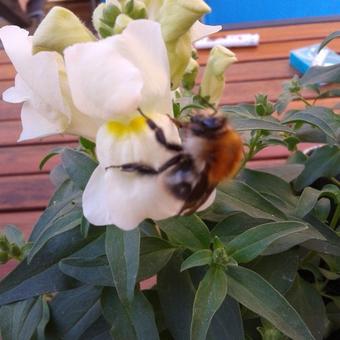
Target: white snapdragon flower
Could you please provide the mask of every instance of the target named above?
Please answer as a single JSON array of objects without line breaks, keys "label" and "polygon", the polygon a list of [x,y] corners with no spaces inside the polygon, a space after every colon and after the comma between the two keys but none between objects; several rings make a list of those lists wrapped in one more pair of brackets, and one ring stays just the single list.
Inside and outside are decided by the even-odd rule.
[{"label": "white snapdragon flower", "polygon": [[64,133],[69,133],[83,136],[94,140],[99,125],[92,118],[84,116],[77,110],[73,106],[68,88],[66,75],[62,56],[58,53],[54,52],[42,52],[32,55],[32,37],[28,37],[28,32],[16,26],[6,26],[0,29],[0,38],[7,54],[14,66],[17,72],[15,80],[15,86],[10,88],[3,93],[3,100],[12,103],[24,103],[21,111],[22,131],[19,141],[43,137],[55,134]]},{"label": "white snapdragon flower", "polygon": [[162,175],[150,176],[125,172],[109,166],[117,166],[129,163],[144,163],[157,169],[174,155],[157,142],[154,132],[148,127],[145,120],[137,110],[140,109],[160,126],[169,142],[180,143],[178,131],[167,115],[172,113],[169,66],[166,49],[158,22],[139,20],[130,23],[122,34],[98,41],[74,45],[64,50],[66,68],[73,100],[77,108],[83,113],[91,117],[106,120],[98,132],[96,140],[96,151],[99,164],[92,175],[83,194],[83,206],[84,214],[89,221],[96,225],[114,224],[123,229],[133,229],[146,218],[158,220],[178,214],[183,203],[174,198],[164,187]]}]

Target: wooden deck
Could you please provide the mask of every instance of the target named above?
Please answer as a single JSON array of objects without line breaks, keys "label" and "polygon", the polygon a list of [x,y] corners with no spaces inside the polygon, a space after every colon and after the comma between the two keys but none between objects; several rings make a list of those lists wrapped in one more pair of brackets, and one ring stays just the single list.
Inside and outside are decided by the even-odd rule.
[{"label": "wooden deck", "polygon": [[[27,236],[38,217],[41,213],[53,191],[52,185],[49,181],[48,172],[58,161],[57,157],[49,161],[43,171],[39,171],[38,166],[39,162],[49,150],[57,146],[66,145],[75,145],[76,139],[71,136],[55,136],[41,140],[37,140],[16,144],[20,131],[20,105],[9,104],[0,100],[0,229],[9,223],[18,225]],[[233,104],[243,102],[252,102],[256,93],[267,93],[271,100],[275,100],[282,89],[282,82],[290,79],[296,72],[289,67],[288,60],[289,51],[292,49],[320,42],[327,34],[340,29],[340,22],[335,22],[308,24],[240,30],[229,32],[233,33],[259,33],[261,41],[259,47],[237,48],[233,49],[240,61],[230,68],[227,75],[227,84],[222,102],[224,104]],[[272,166],[283,162],[288,155],[287,151],[282,148],[274,148],[261,153],[249,166],[254,167]],[[0,50],[0,93],[12,85],[15,72],[4,52]],[[200,64],[205,65],[209,50],[200,50]],[[0,267],[0,279],[12,264]],[[340,53],[340,43],[336,42],[331,47]],[[336,99],[328,99],[324,102],[331,106],[336,103]],[[216,35],[225,35],[227,32],[221,32]]]}]

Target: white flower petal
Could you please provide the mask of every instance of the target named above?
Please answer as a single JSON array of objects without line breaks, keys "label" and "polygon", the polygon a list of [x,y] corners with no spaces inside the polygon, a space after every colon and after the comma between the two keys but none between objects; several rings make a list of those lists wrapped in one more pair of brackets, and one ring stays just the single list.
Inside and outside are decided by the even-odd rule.
[{"label": "white flower petal", "polygon": [[133,64],[119,54],[117,41],[117,37],[111,37],[100,41],[73,45],[64,51],[66,68],[73,100],[74,104],[81,112],[90,116],[106,119],[113,118],[118,115],[123,116],[135,111],[141,99],[141,91],[143,84],[143,80],[139,71]]},{"label": "white flower petal", "polygon": [[10,103],[21,103],[29,99],[31,95],[31,91],[24,82],[21,77],[17,74],[15,78],[15,86],[10,88],[3,92],[3,100]]},{"label": "white flower petal", "polygon": [[[165,187],[163,178],[165,174],[153,176],[143,176],[139,174],[123,172],[118,169],[104,169],[111,165],[120,165],[133,162],[140,162],[157,168],[176,154],[168,151],[156,141],[153,131],[145,123],[144,127],[140,126],[135,132],[127,127],[125,132],[121,130],[109,128],[107,123],[99,130],[97,138],[97,154],[100,164],[91,177],[84,192],[83,199],[84,214],[90,222],[96,225],[114,224],[123,229],[131,229],[135,227],[146,218],[152,218],[156,220],[164,219],[178,213],[183,203],[173,197]],[[159,114],[152,117],[163,130],[169,142],[179,142],[179,137],[177,129],[170,121],[167,116]]]},{"label": "white flower petal", "polygon": [[215,26],[202,24],[200,21],[196,21],[196,23],[192,26],[191,31],[191,37],[193,42],[194,42],[208,36],[221,30],[222,28],[222,26],[221,25],[217,25]]},{"label": "white flower petal", "polygon": [[18,141],[22,141],[36,138],[40,138],[64,132],[65,126],[64,120],[51,122],[51,121],[45,118],[45,114],[43,111],[40,115],[35,106],[31,104],[32,103],[28,101],[23,104],[21,114],[22,128],[23,128],[22,132]]},{"label": "white flower petal", "polygon": [[16,26],[5,26],[0,29],[0,36],[6,52],[18,73],[25,83],[27,87],[47,105],[53,107],[55,112],[59,112],[60,115],[70,115],[66,107],[65,107],[60,87],[59,70],[63,64],[61,55],[54,52],[40,52],[32,57],[32,46],[31,39],[28,35],[28,32]]},{"label": "white flower petal", "polygon": [[150,112],[172,114],[170,87],[170,72],[167,51],[162,36],[161,28],[158,23],[148,20],[138,20],[130,23],[124,31],[120,38],[119,52],[137,67],[141,73],[144,81],[144,85],[142,91],[142,101],[140,105],[143,110]]},{"label": "white flower petal", "polygon": [[106,171],[103,167],[98,166],[91,177],[83,196],[83,204],[84,214],[89,221],[96,225],[103,225],[114,224],[122,229],[129,230],[134,228],[146,218],[151,218],[157,220],[165,219],[176,214],[180,209],[182,202],[173,198],[171,194],[167,192],[163,185],[161,176],[142,176],[134,174],[121,172],[118,170],[112,170]]}]

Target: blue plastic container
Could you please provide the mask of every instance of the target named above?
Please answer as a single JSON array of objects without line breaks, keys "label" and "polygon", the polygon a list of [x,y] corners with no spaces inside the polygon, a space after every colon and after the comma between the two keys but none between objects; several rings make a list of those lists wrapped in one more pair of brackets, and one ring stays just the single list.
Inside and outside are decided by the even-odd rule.
[{"label": "blue plastic container", "polygon": [[264,0],[239,0],[235,1],[219,0],[205,0],[212,7],[212,13],[206,16],[204,20],[206,24],[231,24],[242,23],[263,22],[276,20],[303,19],[321,17],[326,17],[340,15],[340,0],[286,0],[282,1]]}]

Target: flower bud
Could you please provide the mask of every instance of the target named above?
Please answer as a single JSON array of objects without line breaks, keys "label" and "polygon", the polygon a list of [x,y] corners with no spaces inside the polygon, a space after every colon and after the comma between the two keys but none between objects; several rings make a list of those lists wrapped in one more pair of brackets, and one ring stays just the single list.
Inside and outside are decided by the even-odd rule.
[{"label": "flower bud", "polygon": [[214,105],[218,105],[224,89],[225,83],[225,70],[233,63],[237,60],[235,54],[228,49],[224,47],[220,46],[215,46],[211,51],[201,85],[200,94],[203,97],[208,98],[210,103]]},{"label": "flower bud", "polygon": [[170,42],[166,43],[167,48],[170,67],[171,83],[172,89],[176,89],[180,84],[184,73],[190,61],[192,48],[191,43],[191,37],[189,32],[188,32],[182,36],[177,40]]},{"label": "flower bud", "polygon": [[127,13],[131,18],[136,20],[139,19],[143,19],[147,18],[148,15],[146,10],[146,6],[144,2],[142,1],[136,0],[134,1],[133,2],[133,6],[131,10]]},{"label": "flower bud", "polygon": [[0,251],[2,251],[7,252],[9,249],[9,242],[6,236],[4,235],[0,235]]},{"label": "flower bud", "polygon": [[195,85],[196,78],[198,74],[199,69],[199,65],[197,61],[193,58],[191,58],[188,64],[183,77],[182,82],[183,87],[187,90],[192,90]]},{"label": "flower bud", "polygon": [[120,14],[117,18],[115,24],[113,31],[114,31],[114,34],[119,34],[123,32],[123,31],[133,19],[131,19],[128,15],[124,14]]},{"label": "flower bud", "polygon": [[121,12],[121,7],[118,2],[119,7],[115,4],[109,3],[105,4],[101,3],[103,4],[99,4],[93,13],[92,19],[93,25],[100,36],[104,38],[113,35],[113,28],[115,24],[117,18]]},{"label": "flower bud", "polygon": [[5,252],[1,252],[0,250],[0,264],[4,264],[8,262],[10,259],[7,253]]},{"label": "flower bud", "polygon": [[76,15],[75,15],[70,11],[64,8],[56,6],[57,7],[53,7],[38,27],[33,37],[33,54],[42,51],[54,51],[62,53],[66,47],[70,46],[77,43],[93,41],[96,39],[93,35],[81,22]]},{"label": "flower bud", "polygon": [[177,39],[187,32],[196,21],[211,10],[209,6],[202,0],[165,0],[163,5],[160,11],[160,25],[161,23],[163,37],[166,42],[172,41]]},{"label": "flower bud", "polygon": [[145,6],[146,4],[147,13],[147,17],[151,20],[159,21],[160,11],[161,7],[163,6],[164,0],[144,0]]}]

